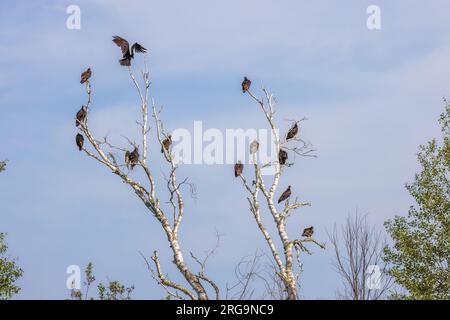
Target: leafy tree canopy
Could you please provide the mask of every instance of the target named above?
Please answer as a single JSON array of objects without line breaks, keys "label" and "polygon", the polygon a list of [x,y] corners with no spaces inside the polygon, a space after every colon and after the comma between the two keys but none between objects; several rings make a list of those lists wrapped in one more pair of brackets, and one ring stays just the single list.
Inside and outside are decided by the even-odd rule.
[{"label": "leafy tree canopy", "polygon": [[434,139],[419,148],[418,159],[421,169],[411,184],[407,184],[406,188],[415,200],[416,205],[410,207],[407,217],[397,216],[393,219],[385,222],[385,226],[393,241],[393,245],[384,248],[384,259],[391,265],[390,273],[395,279],[396,283],[403,288],[405,292],[394,294],[393,298],[402,299],[450,299],[450,276],[448,267],[450,248],[450,181],[450,111],[449,104],[445,101],[446,107],[439,120],[442,130],[443,138],[441,143]]},{"label": "leafy tree canopy", "polygon": [[5,241],[6,235],[5,233],[0,233],[0,300],[5,300],[10,299],[13,295],[18,293],[22,289],[15,284],[18,279],[23,275],[23,270],[17,266],[16,261],[7,256],[7,251],[8,247]]}]

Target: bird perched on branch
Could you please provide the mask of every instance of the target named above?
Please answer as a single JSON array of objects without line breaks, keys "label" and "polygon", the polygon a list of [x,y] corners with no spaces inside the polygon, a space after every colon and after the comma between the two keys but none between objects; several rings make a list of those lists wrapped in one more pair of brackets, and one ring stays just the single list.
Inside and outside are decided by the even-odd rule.
[{"label": "bird perched on branch", "polygon": [[287,200],[291,195],[291,186],[289,185],[288,187],[282,194],[278,200],[278,203],[282,203],[280,202]]},{"label": "bird perched on branch", "polygon": [[314,233],[313,226],[312,226],[308,228],[306,228],[304,229],[302,235],[304,237],[311,237],[313,234]]},{"label": "bird perched on branch", "polygon": [[80,84],[82,84],[89,81],[90,78],[92,74],[92,72],[90,68],[89,68],[81,74],[81,77]]},{"label": "bird perched on branch", "polygon": [[296,122],[288,132],[286,138],[286,140],[289,140],[293,138],[297,135],[298,131],[298,125]]},{"label": "bird perched on branch", "polygon": [[132,152],[126,151],[125,154],[125,161],[127,168],[130,168],[130,166],[132,171],[138,162],[139,158],[139,154],[138,149],[136,146]]},{"label": "bird perched on branch", "polygon": [[250,80],[246,77],[244,77],[244,79],[242,83],[242,89],[243,93],[247,92],[249,89],[251,85],[251,80]]},{"label": "bird perched on branch", "polygon": [[288,154],[285,150],[281,149],[280,149],[278,157],[280,165],[285,165],[288,158]]},{"label": "bird perched on branch", "polygon": [[76,117],[76,126],[77,128],[80,124],[84,124],[84,123],[87,113],[87,111],[84,105],[82,105],[81,109],[77,112]]},{"label": "bird perched on branch", "polygon": [[258,151],[259,147],[259,142],[257,140],[253,140],[253,141],[250,145],[250,154],[254,154]]},{"label": "bird perched on branch", "polygon": [[164,153],[164,149],[165,150],[169,151],[169,149],[172,143],[171,135],[168,135],[166,139],[163,140],[162,144],[161,153]]},{"label": "bird perched on branch", "polygon": [[81,150],[82,150],[84,142],[84,137],[79,132],[76,136],[76,144],[81,152]]},{"label": "bird perched on branch", "polygon": [[235,164],[234,169],[235,178],[236,177],[238,177],[242,174],[244,166],[241,161],[239,161]]},{"label": "bird perched on branch", "polygon": [[121,48],[122,55],[122,59],[119,60],[120,65],[125,66],[129,66],[131,65],[131,61],[134,57],[134,53],[136,52],[141,53],[146,53],[146,49],[142,46],[136,42],[130,47],[128,41],[118,36],[113,36],[113,40],[112,40],[115,44]]}]

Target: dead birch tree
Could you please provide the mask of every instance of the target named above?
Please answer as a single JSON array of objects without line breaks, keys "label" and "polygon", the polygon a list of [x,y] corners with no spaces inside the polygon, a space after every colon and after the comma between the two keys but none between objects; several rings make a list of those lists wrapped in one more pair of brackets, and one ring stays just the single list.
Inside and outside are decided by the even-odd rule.
[{"label": "dead birch tree", "polygon": [[[150,84],[148,67],[144,62],[144,68],[141,73],[143,83],[139,83],[131,67],[127,66],[130,78],[139,97],[142,119],[138,122],[141,139],[140,143],[136,143],[125,137],[126,143],[134,149],[131,153],[127,148],[114,145],[105,137],[101,139],[95,138],[89,126],[89,118],[92,101],[92,87],[89,80],[90,72],[85,80],[87,99],[81,118],[77,115],[76,120],[80,136],[77,136],[77,143],[80,149],[90,158],[96,161],[117,176],[119,180],[128,185],[145,206],[149,212],[159,223],[167,238],[168,243],[173,255],[173,262],[186,281],[186,284],[178,283],[169,279],[164,272],[156,250],[151,258],[153,264],[147,264],[158,284],[163,287],[171,297],[179,299],[206,300],[208,296],[207,286],[219,296],[218,287],[210,278],[205,275],[204,265],[201,266],[201,270],[196,273],[186,263],[178,236],[179,229],[185,213],[185,208],[182,191],[182,187],[192,187],[187,178],[178,182],[177,171],[178,167],[171,152],[170,143],[170,134],[164,130],[163,122],[160,118],[161,109],[158,110],[153,98],[149,106],[149,90]],[[154,173],[156,169],[152,168],[148,160],[149,148],[148,143],[150,138],[149,113],[151,114],[154,129],[154,137],[161,147],[161,154],[158,150],[154,152],[162,155],[167,166],[166,181],[156,180]],[[136,170],[142,170],[145,178],[143,181],[138,181],[130,174]],[[163,195],[157,193],[156,188],[158,182],[165,187],[166,191]],[[164,206],[162,200],[163,196],[169,197],[168,204]],[[114,152],[118,152],[123,155],[122,160],[115,157]],[[86,136],[88,144],[83,143]],[[129,168],[131,162],[131,171]]]},{"label": "dead birch tree", "polygon": [[[297,136],[297,128],[292,137],[285,136],[282,140],[275,122],[275,103],[274,96],[265,89],[262,90],[264,98],[257,98],[250,90],[250,80],[245,78],[242,84],[243,92],[248,94],[250,98],[254,100],[263,114],[273,137],[278,159],[272,162],[259,164],[257,160],[257,153],[252,151],[253,176],[251,185],[243,174],[238,174],[248,194],[247,198],[251,212],[259,230],[266,242],[276,266],[275,273],[283,285],[287,300],[298,300],[298,282],[302,270],[301,253],[311,253],[305,244],[312,243],[324,249],[324,245],[312,238],[312,227],[310,233],[306,233],[304,237],[300,237],[300,233],[294,237],[289,236],[286,227],[287,220],[293,211],[309,205],[311,203],[298,201],[297,197],[291,204],[288,198],[284,203],[284,207],[278,208],[274,201],[283,173],[291,167],[294,163],[287,163],[288,152],[303,156],[314,156],[314,151],[310,145]],[[275,172],[270,182],[262,176],[261,169],[268,166],[274,167]],[[268,225],[272,223],[276,226],[276,235],[271,235],[268,230]],[[263,221],[263,209],[269,213],[271,220]],[[276,246],[276,239],[281,243],[281,249]],[[297,126],[300,121],[296,121],[292,129]]]}]

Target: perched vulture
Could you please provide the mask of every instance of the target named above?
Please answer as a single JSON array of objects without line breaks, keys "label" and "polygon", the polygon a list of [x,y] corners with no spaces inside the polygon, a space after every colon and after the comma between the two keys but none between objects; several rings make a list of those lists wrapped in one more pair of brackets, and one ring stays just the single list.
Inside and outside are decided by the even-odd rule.
[{"label": "perched vulture", "polygon": [[298,127],[297,123],[295,123],[290,130],[289,130],[287,135],[286,140],[289,140],[293,138],[297,135],[298,131]]},{"label": "perched vulture", "polygon": [[168,151],[169,151],[169,149],[172,143],[171,135],[168,135],[166,139],[163,140],[162,144],[161,153],[164,153],[164,149]]},{"label": "perched vulture", "polygon": [[90,68],[89,68],[81,74],[81,78],[80,83],[82,84],[88,81],[90,78],[92,74],[92,73]]},{"label": "perched vulture", "polygon": [[[129,152],[127,151],[125,154],[125,161],[128,167],[129,164],[132,170],[138,162],[139,158],[139,154],[138,149],[136,146],[132,152]],[[127,153],[128,152],[128,156]],[[128,160],[128,164],[127,162]]]},{"label": "perched vulture", "polygon": [[84,142],[84,137],[79,132],[76,136],[76,143],[80,151],[82,150]]},{"label": "perched vulture", "polygon": [[288,187],[282,194],[278,200],[278,203],[282,203],[280,202],[284,201],[290,197],[291,193],[291,186],[288,186]]},{"label": "perched vulture", "polygon": [[85,119],[87,114],[87,112],[84,105],[83,105],[79,111],[77,112],[76,117],[76,126],[77,128],[80,124],[84,124]]},{"label": "perched vulture", "polygon": [[285,150],[281,149],[280,149],[278,157],[280,165],[285,165],[288,158],[288,154]]},{"label": "perched vulture", "polygon": [[251,80],[250,80],[246,77],[244,77],[244,79],[242,83],[242,89],[243,93],[247,92],[249,89],[251,85]]},{"label": "perched vulture", "polygon": [[146,49],[139,44],[138,43],[134,43],[130,48],[128,41],[118,36],[113,36],[113,40],[112,40],[115,44],[121,48],[122,55],[122,59],[119,60],[120,65],[125,66],[130,66],[132,61],[130,60],[134,58],[134,53],[136,52],[141,53],[145,53]]},{"label": "perched vulture", "polygon": [[259,142],[256,140],[254,140],[250,145],[250,154],[254,154],[258,151],[259,147]]},{"label": "perched vulture", "polygon": [[314,233],[313,226],[312,226],[308,228],[305,228],[303,231],[303,232],[302,236],[305,237],[311,237],[313,234]]},{"label": "perched vulture", "polygon": [[242,174],[244,165],[243,165],[241,161],[239,161],[235,164],[234,169],[234,173],[236,178],[237,177],[241,175]]}]

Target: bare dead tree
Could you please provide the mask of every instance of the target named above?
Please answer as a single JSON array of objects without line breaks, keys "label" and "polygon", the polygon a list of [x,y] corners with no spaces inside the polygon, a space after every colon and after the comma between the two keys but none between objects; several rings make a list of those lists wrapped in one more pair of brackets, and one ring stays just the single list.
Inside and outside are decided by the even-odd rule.
[{"label": "bare dead tree", "polygon": [[[297,201],[297,198],[292,204],[287,199],[284,204],[284,208],[279,209],[275,204],[274,198],[282,176],[286,169],[292,166],[295,163],[280,163],[280,159],[269,163],[258,164],[256,157],[258,153],[252,153],[254,179],[252,184],[250,185],[244,175],[240,174],[241,179],[244,187],[248,193],[247,199],[254,219],[270,250],[271,255],[276,265],[274,272],[279,279],[283,284],[288,299],[293,300],[298,300],[298,282],[302,268],[300,256],[302,252],[310,254],[311,253],[304,244],[308,243],[312,243],[318,246],[323,249],[325,245],[320,243],[311,237],[300,237],[290,238],[287,232],[286,225],[287,220],[293,211],[302,207],[310,206],[310,203]],[[297,136],[289,141],[286,137],[282,139],[279,134],[274,118],[275,110],[275,101],[274,96],[265,89],[262,90],[264,95],[261,99],[256,97],[249,89],[249,87],[245,88],[243,82],[243,91],[247,93],[257,104],[263,113],[273,136],[275,148],[278,155],[282,152],[287,150],[301,156],[310,156],[314,157],[314,149],[300,137]],[[262,216],[262,204],[267,209],[275,225],[277,232],[277,236],[281,242],[282,246],[282,252],[277,247],[273,237],[268,230],[268,221],[263,221]],[[275,173],[271,182],[267,184],[261,173],[261,169],[268,166],[274,166]],[[291,146],[292,143],[300,144],[300,146]],[[262,195],[263,203],[260,202],[260,195]],[[304,119],[295,122],[296,124]],[[297,268],[295,265],[297,261]]]},{"label": "bare dead tree", "polygon": [[[236,281],[231,285],[227,283],[226,288],[226,299],[237,300],[255,299],[286,300],[288,299],[287,292],[283,282],[277,273],[278,268],[272,257],[262,250],[258,248],[253,255],[243,256],[235,267],[235,275]],[[259,284],[262,284],[262,289],[255,287]]]},{"label": "bare dead tree", "polygon": [[[183,298],[204,300],[209,298],[205,286],[211,286],[216,293],[216,297],[219,297],[217,285],[205,275],[204,264],[198,273],[193,272],[185,261],[178,237],[178,232],[185,213],[185,206],[182,191],[183,186],[192,189],[192,185],[187,178],[178,183],[177,174],[178,164],[175,163],[171,150],[164,141],[170,134],[164,130],[163,122],[160,118],[161,109],[158,110],[153,98],[150,107],[150,112],[153,119],[155,137],[161,147],[161,154],[167,166],[167,171],[163,185],[167,189],[164,195],[169,197],[168,206],[163,205],[161,194],[157,194],[156,185],[159,181],[155,179],[154,170],[148,162],[148,142],[150,138],[149,115],[149,89],[150,85],[149,74],[146,61],[144,67],[141,73],[143,85],[137,80],[132,69],[128,67],[130,78],[139,96],[142,119],[137,123],[140,128],[141,143],[136,143],[125,137],[126,142],[141,153],[137,155],[136,168],[129,171],[128,167],[130,158],[122,161],[115,156],[114,151],[127,154],[127,148],[114,145],[105,137],[100,140],[95,138],[89,127],[89,117],[92,100],[92,90],[90,80],[86,81],[86,87],[87,101],[85,106],[86,116],[79,124],[78,129],[88,140],[88,144],[82,144],[80,149],[88,156],[104,166],[119,178],[123,183],[127,184],[159,223],[167,238],[168,243],[173,255],[173,262],[186,281],[186,285],[170,280],[163,272],[157,250],[152,257],[153,267],[148,265],[158,283],[172,296],[179,299]],[[145,178],[140,182],[130,174],[139,168],[143,171]]]},{"label": "bare dead tree", "polygon": [[[337,299],[354,300],[378,300],[384,298],[393,285],[392,278],[387,275],[387,266],[383,261],[382,257],[385,241],[382,235],[381,231],[377,231],[367,223],[367,215],[361,215],[357,212],[347,217],[345,225],[342,226],[339,231],[335,225],[332,233],[327,235],[334,250],[334,258],[332,264],[333,268],[341,277],[343,289],[336,292]],[[375,282],[373,287],[366,283],[372,276]]]},{"label": "bare dead tree", "polygon": [[262,277],[263,269],[261,266],[262,265],[260,260],[265,256],[260,250],[256,250],[255,254],[252,256],[246,256],[242,257],[236,266],[235,271],[236,283],[229,285],[227,282],[226,289],[226,299],[237,300],[243,300],[252,299],[255,292],[253,285],[258,278]]}]

